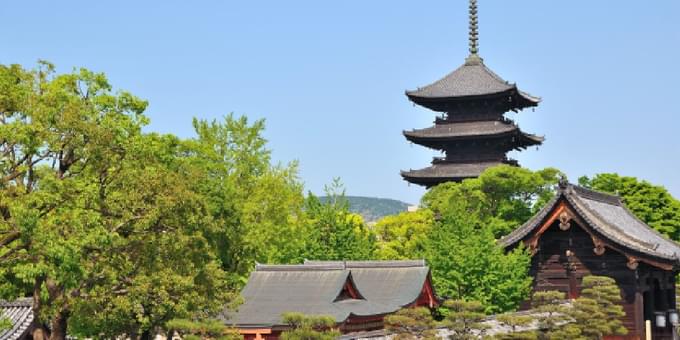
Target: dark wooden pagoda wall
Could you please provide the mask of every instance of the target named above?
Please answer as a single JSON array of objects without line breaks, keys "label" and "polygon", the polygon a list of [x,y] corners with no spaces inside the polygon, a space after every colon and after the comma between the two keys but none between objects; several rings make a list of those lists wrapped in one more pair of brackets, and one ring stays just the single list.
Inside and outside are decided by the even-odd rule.
[{"label": "dark wooden pagoda wall", "polygon": [[[534,278],[534,291],[555,290],[563,291],[570,298],[575,298],[579,296],[583,277],[589,275],[600,275],[614,278],[621,290],[622,296],[622,305],[626,315],[623,321],[624,325],[629,331],[629,335],[639,334],[636,324],[636,300],[637,282],[634,271],[626,267],[627,259],[624,255],[608,248],[603,255],[596,255],[593,250],[595,246],[590,236],[573,221],[568,231],[560,231],[557,220],[540,238],[538,250],[533,257],[530,273]],[[569,250],[571,256],[566,255]]]}]

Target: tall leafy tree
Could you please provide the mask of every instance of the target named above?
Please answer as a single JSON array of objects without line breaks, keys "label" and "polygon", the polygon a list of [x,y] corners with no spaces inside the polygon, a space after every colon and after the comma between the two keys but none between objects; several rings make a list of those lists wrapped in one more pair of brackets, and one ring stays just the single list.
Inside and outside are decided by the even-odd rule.
[{"label": "tall leafy tree", "polygon": [[680,201],[673,197],[664,187],[655,185],[643,180],[640,180],[634,177],[623,176],[613,173],[598,174],[591,178],[585,177],[579,178],[579,183],[584,186],[597,190],[620,195],[628,208],[639,218],[658,231],[666,235],[673,240],[680,241]]},{"label": "tall leafy tree", "polygon": [[554,193],[554,188],[559,179],[560,171],[549,167],[535,172],[527,169],[504,165],[486,169],[478,178],[465,180],[461,183],[450,182],[441,184],[428,191],[422,199],[422,205],[430,209],[437,215],[444,215],[449,208],[454,206],[460,201],[464,201],[469,212],[475,214],[493,233],[496,238],[506,235],[527,220],[549,200]]},{"label": "tall leafy tree", "polygon": [[476,214],[470,212],[470,206],[464,198],[452,200],[451,205],[444,210],[444,214],[437,220],[428,237],[427,259],[433,273],[434,284],[439,295],[454,299],[462,299],[478,301],[486,307],[486,312],[493,313],[512,310],[528,296],[532,280],[528,273],[531,255],[522,247],[508,253],[497,243],[493,233]]},{"label": "tall leafy tree", "polygon": [[367,260],[373,258],[375,249],[375,236],[372,231],[368,229],[360,215],[349,212],[349,203],[345,196],[344,189],[337,178],[331,186],[326,187],[326,198],[323,202],[310,192],[305,203],[306,228],[305,233],[301,238],[304,242],[304,249],[302,253],[302,258],[321,260]]},{"label": "tall leafy tree", "polygon": [[241,285],[256,263],[288,263],[300,261],[305,220],[302,214],[304,200],[302,187],[297,174],[297,164],[271,165],[271,151],[266,148],[266,141],[263,137],[264,121],[258,120],[251,123],[245,116],[237,117],[231,114],[220,121],[193,120],[197,137],[185,142],[186,159],[194,168],[193,188],[206,198],[209,213],[220,226],[210,238],[218,250],[224,269],[232,275],[234,284]]},{"label": "tall leafy tree", "polygon": [[384,260],[399,260],[424,258],[425,253],[427,236],[430,232],[431,228],[434,223],[433,212],[428,209],[421,209],[414,212],[405,212],[395,215],[387,216],[379,220],[373,228],[375,232],[377,240],[376,258]]},{"label": "tall leafy tree", "polygon": [[[142,115],[147,103],[126,92],[114,93],[105,76],[84,69],[56,76],[52,64],[42,62],[37,70],[27,70],[15,65],[0,67],[0,293],[5,299],[27,294],[33,295],[33,310],[49,339],[64,339],[69,325],[73,323],[76,334],[90,335],[107,334],[112,328],[129,327],[128,333],[148,333],[155,324],[169,317],[218,309],[229,297],[223,294],[224,274],[204,234],[211,224],[201,197],[187,185],[184,169],[173,160],[172,141],[161,137],[144,135],[140,130],[148,120]],[[101,316],[90,313],[103,310],[120,312]]]}]

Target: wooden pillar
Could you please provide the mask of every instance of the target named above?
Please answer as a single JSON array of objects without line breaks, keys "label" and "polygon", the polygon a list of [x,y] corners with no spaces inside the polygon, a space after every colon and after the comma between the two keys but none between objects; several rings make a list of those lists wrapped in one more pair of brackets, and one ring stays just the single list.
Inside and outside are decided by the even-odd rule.
[{"label": "wooden pillar", "polygon": [[638,335],[640,339],[644,339],[645,335],[644,305],[643,292],[641,291],[641,287],[638,285],[635,295],[634,307],[635,313],[635,328]]}]

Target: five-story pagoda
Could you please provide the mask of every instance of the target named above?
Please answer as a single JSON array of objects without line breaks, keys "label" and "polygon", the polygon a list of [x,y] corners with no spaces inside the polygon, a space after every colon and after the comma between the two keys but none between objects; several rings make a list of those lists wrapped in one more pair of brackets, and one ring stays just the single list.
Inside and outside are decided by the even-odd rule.
[{"label": "five-story pagoda", "polygon": [[544,138],[523,132],[512,120],[504,117],[504,113],[511,111],[516,112],[529,107],[537,106],[540,99],[519,90],[515,84],[508,83],[484,65],[482,58],[478,54],[477,0],[470,0],[470,31],[469,36],[470,54],[463,65],[443,78],[431,84],[413,91],[406,91],[406,95],[414,103],[440,113],[432,127],[402,132],[408,141],[444,152],[445,157],[435,157],[430,167],[418,170],[402,171],[401,175],[408,182],[429,187],[448,181],[458,181],[479,176],[486,168],[501,164],[519,165],[516,161],[508,158],[505,154],[512,150],[521,150],[533,145],[541,144]]}]

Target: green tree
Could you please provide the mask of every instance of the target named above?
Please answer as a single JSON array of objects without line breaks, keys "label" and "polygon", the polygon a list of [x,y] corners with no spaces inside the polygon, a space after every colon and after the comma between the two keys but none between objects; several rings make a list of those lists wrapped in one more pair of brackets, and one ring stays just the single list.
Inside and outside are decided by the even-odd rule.
[{"label": "green tree", "polygon": [[435,224],[428,237],[427,259],[433,274],[434,285],[440,296],[456,299],[464,299],[478,301],[484,305],[488,314],[512,310],[528,297],[532,280],[528,273],[531,257],[525,248],[519,248],[507,253],[496,241],[490,228],[486,227],[476,214],[470,212],[468,201],[461,199],[454,201]]},{"label": "green tree", "polygon": [[568,311],[568,315],[574,321],[565,325],[556,331],[552,333],[551,339],[563,339],[567,337],[575,339],[601,339],[605,336],[610,335],[623,335],[627,334],[627,330],[623,325],[621,319],[626,315],[621,304],[621,295],[620,290],[612,278],[600,276],[587,276],[583,278],[582,285],[583,288],[581,297],[575,300],[572,307]]},{"label": "green tree", "polygon": [[438,339],[435,320],[433,319],[431,311],[427,308],[423,307],[415,308],[404,308],[391,315],[385,317],[385,328],[391,333],[395,335],[394,339],[400,340],[423,339]]},{"label": "green tree", "polygon": [[454,300],[448,300],[444,302],[444,308],[447,309],[445,319],[443,324],[453,332],[449,339],[456,340],[467,340],[478,339],[481,334],[489,327],[482,322],[486,316],[484,313],[484,306],[480,303],[476,301]]},{"label": "green tree", "polygon": [[167,335],[169,339],[173,334],[177,334],[183,339],[199,339],[232,340],[240,340],[243,338],[236,329],[224,325],[224,322],[219,320],[199,320],[197,321],[185,319],[172,319],[166,323],[166,327],[169,331]]},{"label": "green tree", "polygon": [[375,236],[366,226],[361,216],[350,212],[348,202],[345,198],[345,191],[337,178],[332,185],[325,188],[327,197],[324,202],[310,192],[305,204],[306,228],[305,233],[301,238],[304,242],[303,258],[319,260],[367,260],[372,258],[375,250]]},{"label": "green tree", "polygon": [[451,207],[455,207],[460,202],[464,202],[469,213],[473,214],[491,230],[496,238],[500,238],[510,232],[533,216],[554,194],[554,188],[559,179],[560,172],[552,168],[548,168],[534,172],[527,169],[505,165],[488,168],[477,178],[465,180],[461,183],[449,182],[438,185],[427,192],[422,199],[422,205],[430,209],[437,215],[444,215]]},{"label": "green tree", "polygon": [[423,258],[425,254],[426,243],[427,237],[434,222],[433,215],[429,209],[421,209],[414,212],[403,212],[399,214],[385,217],[378,221],[373,229],[377,238],[377,247],[375,257],[382,260],[402,260]]},{"label": "green tree", "polygon": [[[28,294],[34,295],[33,309],[41,325],[49,324],[49,339],[65,339],[67,326],[73,326],[71,333],[82,335],[111,334],[127,326],[128,333],[149,332],[157,323],[172,317],[218,310],[230,297],[223,285],[226,277],[204,234],[212,225],[202,200],[186,183],[190,182],[180,162],[175,162],[171,138],[142,134],[141,129],[148,119],[142,115],[147,103],[126,92],[113,93],[105,75],[82,69],[69,74],[56,75],[51,64],[41,63],[39,69],[27,71],[16,65],[0,67],[0,296],[7,298]],[[103,311],[116,311],[111,314],[96,314]]]},{"label": "green tree", "polygon": [[527,327],[534,321],[533,317],[529,315],[520,315],[513,313],[505,313],[497,316],[497,320],[502,324],[510,328],[510,332],[496,334],[493,339],[504,340],[533,340],[537,339],[537,335],[534,331],[524,329]]},{"label": "green tree", "polygon": [[210,215],[221,226],[210,238],[218,250],[224,270],[232,274],[236,286],[242,285],[256,263],[297,263],[301,261],[306,220],[302,214],[304,201],[302,186],[298,178],[296,162],[286,165],[271,165],[271,151],[266,148],[266,141],[262,136],[264,121],[260,120],[250,123],[246,117],[236,117],[230,113],[221,121],[204,121],[195,119],[193,123],[197,136],[185,143],[186,161],[195,169],[191,183],[195,190],[205,197]]},{"label": "green tree", "polygon": [[586,187],[596,190],[610,193],[620,195],[627,207],[640,219],[658,231],[674,240],[680,241],[680,202],[671,195],[664,187],[651,184],[649,182],[632,177],[623,176],[613,173],[596,174],[593,178],[583,177],[579,178],[579,184]]},{"label": "green tree", "polygon": [[537,315],[538,329],[538,339],[545,340],[553,338],[553,333],[560,327],[571,320],[568,313],[568,307],[564,306],[566,296],[564,292],[556,291],[540,291],[534,293],[531,300],[533,308]]},{"label": "green tree", "polygon": [[281,340],[333,340],[341,334],[335,329],[336,323],[333,317],[327,316],[310,316],[295,312],[291,312],[282,314],[283,322],[291,328],[283,332],[281,335]]}]

